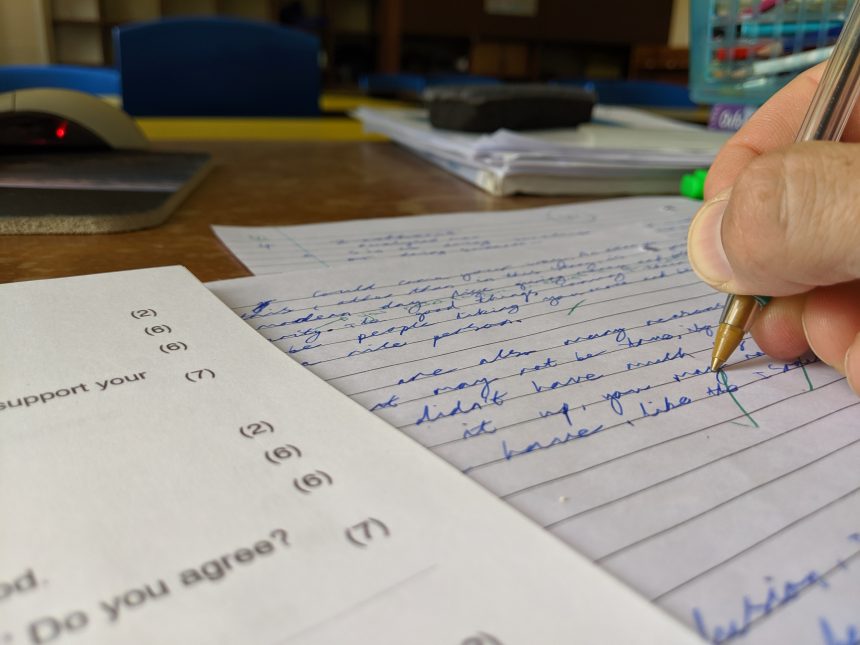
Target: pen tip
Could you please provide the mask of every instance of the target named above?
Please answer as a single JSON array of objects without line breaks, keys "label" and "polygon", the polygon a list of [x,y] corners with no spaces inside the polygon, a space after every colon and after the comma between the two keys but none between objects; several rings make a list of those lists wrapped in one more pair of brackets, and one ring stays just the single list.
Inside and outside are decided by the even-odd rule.
[{"label": "pen tip", "polygon": [[726,362],[717,357],[713,357],[710,366],[711,372],[718,372],[725,363]]}]

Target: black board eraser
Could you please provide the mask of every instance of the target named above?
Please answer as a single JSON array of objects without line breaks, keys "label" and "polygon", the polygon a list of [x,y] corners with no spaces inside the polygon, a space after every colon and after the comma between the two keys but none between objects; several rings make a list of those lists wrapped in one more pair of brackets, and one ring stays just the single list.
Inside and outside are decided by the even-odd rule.
[{"label": "black board eraser", "polygon": [[429,108],[430,123],[434,128],[471,132],[493,132],[499,129],[530,130],[573,127],[590,120],[595,100],[594,94],[579,87],[571,86],[528,84],[445,86],[429,88],[424,96]]}]

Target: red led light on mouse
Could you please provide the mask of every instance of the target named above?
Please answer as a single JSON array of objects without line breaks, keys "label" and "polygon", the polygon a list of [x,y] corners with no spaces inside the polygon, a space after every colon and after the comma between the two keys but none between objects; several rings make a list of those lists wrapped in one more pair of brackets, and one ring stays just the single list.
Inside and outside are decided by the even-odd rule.
[{"label": "red led light on mouse", "polygon": [[58,139],[62,139],[66,136],[68,125],[68,121],[61,121],[55,130],[55,134]]}]

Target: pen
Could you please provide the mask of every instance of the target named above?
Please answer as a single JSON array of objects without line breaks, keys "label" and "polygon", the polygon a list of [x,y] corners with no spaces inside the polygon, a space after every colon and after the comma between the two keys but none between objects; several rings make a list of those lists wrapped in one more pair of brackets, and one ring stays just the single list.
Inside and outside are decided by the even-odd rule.
[{"label": "pen", "polygon": [[[860,90],[860,1],[854,3],[823,74],[806,115],[794,142],[813,141],[839,141]],[[756,311],[767,303],[768,297],[729,294],[715,336],[714,348],[710,367],[713,372],[719,370],[737,348],[751,324]]]}]

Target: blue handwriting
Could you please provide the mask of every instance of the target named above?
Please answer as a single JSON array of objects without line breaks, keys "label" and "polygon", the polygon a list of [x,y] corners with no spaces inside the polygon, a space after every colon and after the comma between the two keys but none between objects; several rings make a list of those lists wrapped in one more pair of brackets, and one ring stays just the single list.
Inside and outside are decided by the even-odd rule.
[{"label": "blue handwriting", "polygon": [[642,362],[628,362],[625,369],[630,370],[636,368],[645,367],[670,361],[688,356],[680,346],[674,353],[666,352],[663,357]]},{"label": "blue handwriting", "polygon": [[[495,391],[493,393],[483,405],[478,401],[468,404],[464,404],[461,400],[457,400],[453,407],[450,410],[438,412],[431,412],[430,405],[424,405],[421,416],[416,420],[415,425],[420,425],[426,422],[431,423],[441,419],[455,416],[468,414],[477,410],[483,409],[484,405],[502,405],[504,402],[504,396],[508,393]],[[434,408],[439,406],[433,405]]]},{"label": "blue handwriting", "polygon": [[632,337],[626,339],[626,347],[631,348],[638,347],[645,344],[667,340],[677,339],[680,340],[680,336],[675,334],[663,333],[648,338],[644,338],[633,339]]},{"label": "blue handwriting", "polygon": [[470,323],[464,326],[454,330],[440,333],[433,336],[433,348],[437,347],[438,343],[443,339],[463,333],[471,331],[477,332],[487,329],[504,326],[516,323],[520,323],[523,321],[519,320],[504,319],[500,321],[491,323],[486,323],[482,325],[477,325],[474,323]]},{"label": "blue handwriting", "polygon": [[478,424],[470,428],[463,429],[463,439],[467,439],[484,434],[493,434],[496,432],[496,428],[492,426],[492,421],[484,419]]},{"label": "blue handwriting", "polygon": [[566,346],[584,341],[615,335],[615,340],[620,343],[627,338],[627,332],[625,328],[612,328],[601,331],[570,339],[566,339],[562,344]]},{"label": "blue handwriting", "polygon": [[828,583],[818,572],[811,570],[797,581],[789,581],[776,585],[767,577],[768,588],[763,600],[757,602],[748,594],[743,596],[741,615],[740,619],[732,619],[723,625],[716,625],[710,629],[700,608],[693,608],[693,620],[700,635],[710,642],[716,645],[746,634],[753,622],[763,616],[768,615],[771,611],[796,599],[802,590],[812,585],[817,584],[826,588]]},{"label": "blue handwriting", "polygon": [[625,390],[617,390],[604,394],[604,399],[609,401],[611,407],[614,412],[619,415],[623,415],[624,413],[623,406],[621,402],[621,398],[630,394],[638,393],[650,389],[651,385],[640,387],[636,387]]},{"label": "blue handwriting", "polygon": [[515,457],[537,451],[551,448],[593,435],[603,430],[603,426],[599,425],[591,428],[584,427],[575,432],[568,432],[563,435],[553,437],[548,441],[544,442],[540,441],[534,441],[528,444],[523,448],[519,449],[509,448],[506,441],[502,440],[501,447],[504,459],[509,460]]},{"label": "blue handwriting", "polygon": [[574,361],[579,362],[584,361],[589,359],[606,353],[606,350],[604,350],[594,353],[587,353],[580,355],[578,351],[575,350]]},{"label": "blue handwriting", "polygon": [[420,371],[413,375],[405,379],[399,379],[397,384],[401,385],[413,382],[417,380],[450,373],[456,371],[456,367],[445,371],[441,368],[437,368],[430,372],[425,373]]},{"label": "blue handwriting", "polygon": [[416,321],[408,325],[399,325],[390,327],[384,330],[374,330],[367,334],[359,333],[357,337],[357,341],[359,344],[368,339],[397,332],[401,337],[407,332],[414,329],[428,326],[431,323]]},{"label": "blue handwriting", "polygon": [[[437,395],[453,391],[458,391],[473,387],[480,385],[481,389],[479,395],[485,403],[489,402],[489,398],[493,393],[498,391],[491,390],[490,385],[498,378],[479,377],[472,381],[465,382],[461,382],[456,385],[450,386],[441,386],[433,390],[433,395]],[[508,393],[502,393],[503,396]]]},{"label": "blue handwriting", "polygon": [[260,330],[282,327],[294,324],[299,324],[313,321],[317,321],[335,319],[345,320],[351,316],[350,312],[337,312],[328,314],[311,313],[289,320],[284,321],[277,323],[264,324],[256,326],[255,329]]},{"label": "blue handwriting", "polygon": [[396,395],[391,395],[388,400],[380,402],[372,406],[370,409],[371,412],[382,409],[393,408],[397,407],[397,403],[400,398]]},{"label": "blue handwriting", "polygon": [[481,365],[494,363],[501,360],[514,357],[527,356],[536,352],[538,350],[532,350],[520,351],[512,349],[504,350],[506,349],[499,349],[496,356],[491,359],[481,358],[478,364]]},{"label": "blue handwriting", "polygon": [[652,401],[648,401],[648,405],[652,406],[652,410],[648,411],[643,403],[640,402],[639,406],[643,416],[652,417],[665,413],[683,406],[692,403],[692,399],[683,395],[675,402],[671,401],[667,396],[664,397],[663,402],[659,403],[657,407],[653,407],[654,405]]},{"label": "blue handwriting", "polygon": [[492,314],[501,312],[505,312],[512,316],[519,311],[519,305],[515,304],[504,306],[495,309],[487,310],[480,307],[473,312],[465,313],[457,311],[456,319],[461,319]]},{"label": "blue handwriting", "polygon": [[285,306],[279,309],[271,311],[265,311],[275,300],[266,300],[264,301],[260,301],[250,312],[241,314],[240,318],[244,320],[249,320],[254,318],[272,316],[285,314],[291,312],[292,310],[289,306]]},{"label": "blue handwriting", "polygon": [[710,366],[703,368],[697,368],[694,370],[689,371],[685,370],[679,373],[673,374],[673,379],[678,382],[685,378],[711,373]]},{"label": "blue handwriting", "polygon": [[357,355],[361,355],[374,352],[401,347],[406,345],[406,342],[393,342],[385,341],[383,344],[376,347],[370,347],[360,350],[352,350],[346,355],[349,357]]},{"label": "blue handwriting", "polygon": [[545,390],[553,390],[584,382],[595,381],[603,377],[603,375],[589,372],[583,375],[575,375],[561,381],[557,380],[548,385],[538,385],[535,381],[531,381],[533,387],[536,393],[539,393]]},{"label": "blue handwriting", "polygon": [[666,322],[707,312],[722,309],[725,304],[722,302],[716,302],[715,304],[702,308],[689,311],[683,309],[666,317],[646,320],[646,326]]},{"label": "blue handwriting", "polygon": [[860,631],[856,625],[846,625],[844,635],[837,635],[833,628],[825,618],[821,617],[819,620],[819,624],[825,645],[860,645]]},{"label": "blue handwriting", "polygon": [[557,366],[557,362],[553,359],[548,357],[543,363],[536,364],[531,367],[525,367],[520,370],[519,375],[521,376],[529,372],[535,371],[539,371],[543,369],[551,368]]},{"label": "blue handwriting", "polygon": [[375,283],[371,283],[368,285],[359,285],[352,288],[333,290],[335,291],[327,291],[317,290],[312,293],[312,297],[316,298],[334,295],[340,295],[372,290],[377,287]]}]

